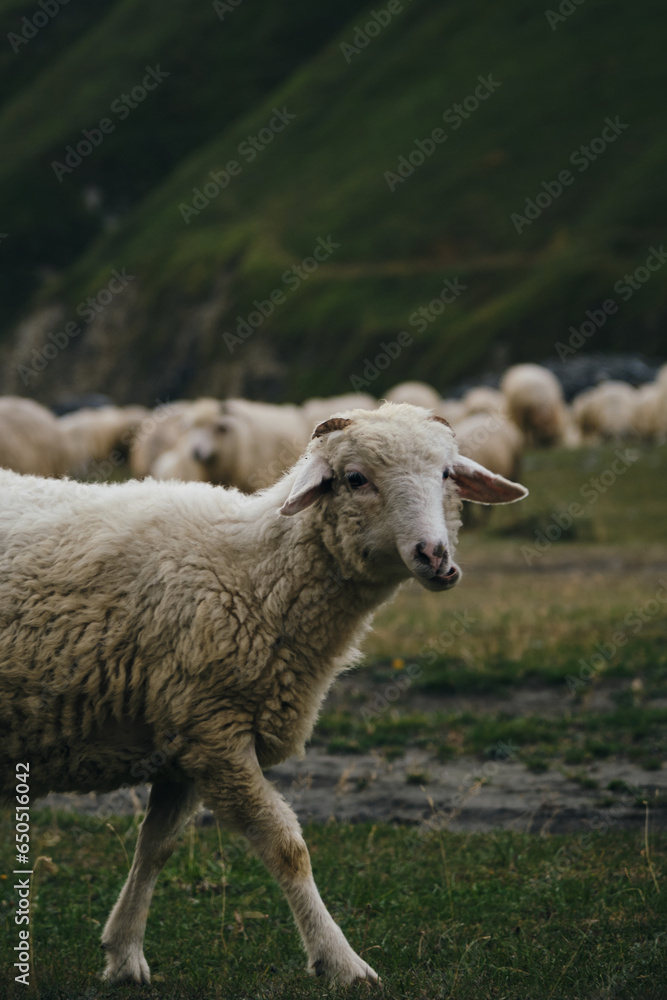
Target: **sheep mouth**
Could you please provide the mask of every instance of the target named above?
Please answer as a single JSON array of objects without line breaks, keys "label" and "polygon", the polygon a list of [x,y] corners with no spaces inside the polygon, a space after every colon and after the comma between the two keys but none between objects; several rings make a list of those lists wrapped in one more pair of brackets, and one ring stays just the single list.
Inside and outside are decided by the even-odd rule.
[{"label": "sheep mouth", "polygon": [[439,571],[429,576],[421,573],[416,576],[419,581],[426,589],[440,592],[448,590],[457,585],[461,577],[461,571],[457,565],[452,564],[446,572]]}]

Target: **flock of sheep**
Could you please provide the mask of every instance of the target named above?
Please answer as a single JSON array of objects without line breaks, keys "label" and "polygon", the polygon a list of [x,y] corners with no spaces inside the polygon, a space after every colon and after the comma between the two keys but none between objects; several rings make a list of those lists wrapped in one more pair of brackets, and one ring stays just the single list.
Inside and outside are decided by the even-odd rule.
[{"label": "flock of sheep", "polygon": [[[222,401],[210,398],[164,404],[151,411],[139,406],[85,408],[58,418],[34,401],[16,397],[0,397],[0,466],[22,473],[48,476],[79,475],[102,479],[127,460],[133,477],[208,482],[237,488],[247,493],[272,485],[300,457],[316,424],[336,413],[354,409],[375,410],[380,403],[369,394],[351,393],[338,397],[308,399],[303,405],[277,405],[238,399]],[[476,386],[459,399],[443,399],[429,384],[406,381],[387,392],[386,400],[423,406],[449,421],[455,431],[460,452],[499,474],[516,479],[524,447],[578,446],[610,439],[656,442],[667,440],[667,364],[661,368],[655,381],[636,388],[622,381],[607,381],[584,391],[567,405],[558,379],[546,367],[522,363],[506,370],[498,389]]]}]

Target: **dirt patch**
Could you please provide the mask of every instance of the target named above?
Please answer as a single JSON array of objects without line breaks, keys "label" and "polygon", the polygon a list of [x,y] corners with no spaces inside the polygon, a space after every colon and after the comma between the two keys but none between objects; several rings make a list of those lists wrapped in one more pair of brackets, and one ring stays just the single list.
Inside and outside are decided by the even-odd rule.
[{"label": "dirt patch", "polygon": [[[455,831],[485,831],[502,828],[539,833],[566,833],[590,829],[641,828],[645,821],[644,799],[649,803],[651,829],[667,829],[667,770],[649,773],[626,761],[602,762],[590,765],[584,774],[588,787],[582,787],[560,770],[553,769],[534,775],[517,759],[484,762],[470,757],[442,764],[422,751],[413,751],[391,762],[379,755],[329,755],[312,749],[303,760],[286,762],[266,773],[293,807],[302,822],[345,822],[380,821],[445,828]],[[131,814],[144,810],[148,795],[147,785],[99,796],[51,794],[35,805],[72,809],[97,822],[117,814]],[[202,823],[213,822],[212,815],[205,811],[199,816]],[[663,806],[655,807],[657,793]]]}]

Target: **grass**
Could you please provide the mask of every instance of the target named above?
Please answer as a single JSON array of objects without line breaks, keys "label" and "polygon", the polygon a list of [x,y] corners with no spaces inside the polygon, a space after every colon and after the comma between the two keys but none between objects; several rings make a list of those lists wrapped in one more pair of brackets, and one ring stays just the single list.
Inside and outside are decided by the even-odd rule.
[{"label": "grass", "polygon": [[[383,976],[382,996],[390,998],[496,998],[562,1000],[576,998],[662,998],[667,991],[667,967],[664,960],[667,893],[656,891],[667,865],[667,836],[649,835],[649,857],[643,835],[619,831],[568,838],[500,833],[468,836],[378,825],[332,825],[306,829],[316,877],[323,896],[352,943]],[[214,828],[190,827],[159,879],[148,923],[146,954],[154,976],[151,987],[110,988],[100,983],[100,929],[124,879],[137,832],[137,821],[123,817],[93,833],[73,814],[34,813],[32,830],[35,853],[52,859],[37,865],[31,893],[34,966],[30,995],[45,1000],[92,1000],[99,997],[212,998],[316,998],[352,995],[307,977],[297,934],[285,901],[258,861]],[[0,922],[3,926],[0,994],[8,1000],[27,994],[8,974],[16,931],[11,919],[14,900],[9,818],[0,820]]]},{"label": "grass", "polygon": [[324,712],[312,741],[330,753],[361,753],[379,749],[391,757],[414,748],[424,749],[443,760],[469,755],[483,758],[492,754],[500,744],[515,747],[526,766],[537,759],[568,764],[586,764],[613,757],[624,757],[650,770],[659,769],[667,751],[667,710],[638,707],[621,709],[607,713],[582,712],[557,718],[542,717],[532,714],[524,717],[502,712],[412,712],[395,709],[372,718],[359,713],[343,710]]}]

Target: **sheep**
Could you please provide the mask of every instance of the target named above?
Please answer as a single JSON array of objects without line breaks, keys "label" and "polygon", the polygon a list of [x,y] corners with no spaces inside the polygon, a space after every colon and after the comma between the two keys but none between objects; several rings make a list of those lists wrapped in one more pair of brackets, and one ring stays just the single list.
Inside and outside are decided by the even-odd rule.
[{"label": "sheep", "polygon": [[139,406],[116,407],[112,406],[104,406],[97,408],[83,408],[60,417],[58,421],[62,432],[69,445],[74,467],[84,467],[91,462],[101,462],[106,459],[113,453],[118,453],[119,459],[127,457],[132,440],[142,421],[149,414],[145,407]]},{"label": "sheep", "polygon": [[371,410],[377,407],[377,402],[369,393],[350,393],[327,398],[312,398],[305,401],[302,405],[302,410],[309,432],[319,423],[336,414],[345,410],[361,408]]},{"label": "sheep", "polygon": [[196,426],[202,426],[217,420],[221,412],[222,401],[209,397],[203,397],[193,401],[180,400],[167,402],[159,405],[143,420],[135,433],[130,450],[130,466],[133,476],[141,478],[150,475],[154,464],[163,453],[174,447],[184,433]]},{"label": "sheep", "polygon": [[547,369],[537,364],[519,364],[509,368],[502,377],[500,387],[506,399],[508,414],[525,435],[527,444],[540,447],[546,447],[561,444],[566,428],[566,413],[562,390],[559,380]]},{"label": "sheep", "polygon": [[186,820],[202,800],[225,828],[243,833],[283,890],[292,909],[308,959],[308,969],[340,984],[378,976],[352,949],[320,898],[297,817],[261,771],[303,751],[324,697],[335,676],[358,658],[357,648],[375,609],[391,597],[403,580],[413,578],[430,591],[443,593],[458,583],[462,572],[454,561],[461,498],[483,503],[507,503],[523,498],[526,489],[459,455],[453,433],[444,420],[409,405],[387,404],[374,411],[355,410],[319,424],[298,463],[275,486],[251,496],[205,483],[135,481],[113,484],[85,484],[0,473],[0,791],[11,801],[16,761],[29,761],[33,797],[53,790],[106,791],[133,780],[138,762],[167,744],[168,762],[155,777],[130,873],[103,931],[107,980],[150,981],[143,949],[145,924],[154,884]]},{"label": "sheep", "polygon": [[507,410],[507,405],[505,395],[499,390],[485,386],[481,386],[470,389],[463,397],[463,404],[464,410],[463,414],[465,417],[480,413],[505,414]]},{"label": "sheep", "polygon": [[72,464],[72,455],[67,441],[61,430],[58,420],[49,410],[33,400],[22,397],[5,396],[0,398],[0,466],[21,473],[49,476],[62,476],[68,472]]},{"label": "sheep", "polygon": [[456,425],[455,431],[459,452],[463,455],[476,461],[491,471],[510,479],[517,479],[520,473],[521,460],[523,448],[523,435],[512,421],[497,413],[479,412],[466,417]]},{"label": "sheep", "polygon": [[439,401],[437,405],[432,408],[433,412],[447,420],[450,425],[455,426],[458,422],[462,420],[465,414],[465,408],[462,400],[447,398]]},{"label": "sheep", "polygon": [[637,398],[637,390],[625,382],[610,380],[602,383],[579,394],[573,401],[572,410],[584,441],[589,442],[603,440],[631,438],[634,434],[633,419]]},{"label": "sheep", "polygon": [[418,381],[408,381],[396,385],[385,394],[385,400],[397,403],[407,403],[432,410],[436,410],[441,401],[440,395],[433,387],[426,383]]},{"label": "sheep", "polygon": [[[478,412],[466,417],[454,426],[459,453],[477,462],[494,473],[513,480],[519,479],[523,447],[523,435],[512,421],[498,413]],[[490,507],[477,507],[473,509],[467,506],[464,510],[464,526],[471,527],[488,523],[491,511]]]},{"label": "sheep", "polygon": [[171,450],[162,454],[150,469],[155,478],[203,479],[218,485],[233,486],[245,492],[250,492],[273,484],[282,473],[293,464],[305,445],[311,430],[299,408],[291,405],[274,405],[239,399],[231,399],[217,405],[216,410],[184,418],[185,429]]},{"label": "sheep", "polygon": [[635,391],[634,402],[631,418],[631,424],[634,434],[642,441],[654,443],[664,443],[667,438],[667,380],[663,383],[656,381],[641,386]]}]

